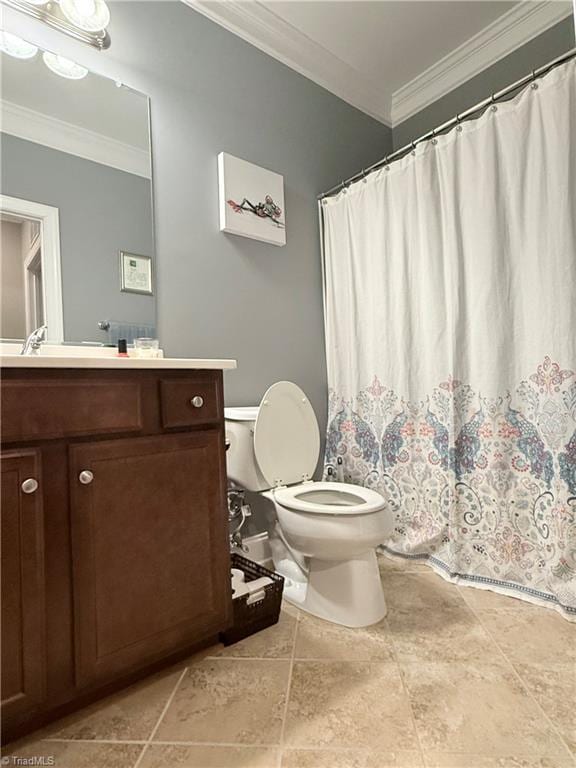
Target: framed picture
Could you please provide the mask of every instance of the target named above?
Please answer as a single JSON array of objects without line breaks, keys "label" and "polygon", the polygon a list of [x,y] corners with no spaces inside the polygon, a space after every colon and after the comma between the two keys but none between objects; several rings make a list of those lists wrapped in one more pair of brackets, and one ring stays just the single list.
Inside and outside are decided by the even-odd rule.
[{"label": "framed picture", "polygon": [[254,239],[279,246],[286,245],[286,225],[284,205],[284,183],[283,176],[226,153],[220,153],[218,157],[219,189],[220,231]]},{"label": "framed picture", "polygon": [[152,257],[121,251],[120,258],[121,291],[150,295],[153,293],[152,284]]}]

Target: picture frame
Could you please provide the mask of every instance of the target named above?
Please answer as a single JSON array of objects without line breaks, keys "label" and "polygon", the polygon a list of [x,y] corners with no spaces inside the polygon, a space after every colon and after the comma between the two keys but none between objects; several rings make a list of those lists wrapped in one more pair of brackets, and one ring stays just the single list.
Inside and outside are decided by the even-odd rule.
[{"label": "picture frame", "polygon": [[282,175],[221,151],[218,158],[220,231],[256,240],[276,246],[284,246],[286,242],[286,220],[284,194],[284,179]]},{"label": "picture frame", "polygon": [[152,257],[124,251],[120,251],[120,287],[122,292],[135,293],[145,295],[153,295],[152,272]]}]

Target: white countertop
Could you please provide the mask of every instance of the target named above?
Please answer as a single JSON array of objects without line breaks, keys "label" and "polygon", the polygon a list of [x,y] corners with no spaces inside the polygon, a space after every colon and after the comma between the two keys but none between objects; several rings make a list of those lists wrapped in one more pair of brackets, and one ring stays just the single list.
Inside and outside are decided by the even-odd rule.
[{"label": "white countertop", "polygon": [[99,357],[23,356],[0,356],[0,367],[25,368],[57,368],[94,369],[203,369],[221,370],[233,369],[237,367],[236,361],[231,359],[195,359],[177,358],[141,359],[137,358]]},{"label": "white countertop", "polygon": [[236,360],[230,359],[178,358],[154,358],[118,357],[115,348],[105,347],[43,345],[38,355],[20,356],[20,344],[0,343],[0,367],[40,369],[45,368],[104,369],[153,369],[157,370],[168,369],[188,370],[199,369],[222,370],[236,369],[237,365]]}]

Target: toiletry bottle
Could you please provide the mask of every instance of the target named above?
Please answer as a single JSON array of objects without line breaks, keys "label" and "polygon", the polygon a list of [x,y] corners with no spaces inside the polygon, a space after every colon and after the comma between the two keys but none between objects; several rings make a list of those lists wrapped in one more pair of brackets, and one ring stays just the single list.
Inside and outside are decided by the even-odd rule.
[{"label": "toiletry bottle", "polygon": [[126,339],[119,339],[118,342],[118,349],[117,356],[120,357],[128,357],[127,347],[127,343]]}]

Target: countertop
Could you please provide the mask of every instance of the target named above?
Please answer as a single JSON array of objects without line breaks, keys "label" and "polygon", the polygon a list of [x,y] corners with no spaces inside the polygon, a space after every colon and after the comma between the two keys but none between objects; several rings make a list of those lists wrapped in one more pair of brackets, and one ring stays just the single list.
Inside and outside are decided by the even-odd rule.
[{"label": "countertop", "polygon": [[18,354],[20,346],[12,344],[0,344],[0,366],[7,368],[28,368],[32,369],[53,368],[96,369],[152,369],[159,370],[166,369],[191,370],[195,369],[228,370],[237,368],[236,359],[180,358],[161,357],[157,358],[117,357],[115,348],[95,347],[44,345],[38,355],[22,356]]}]

